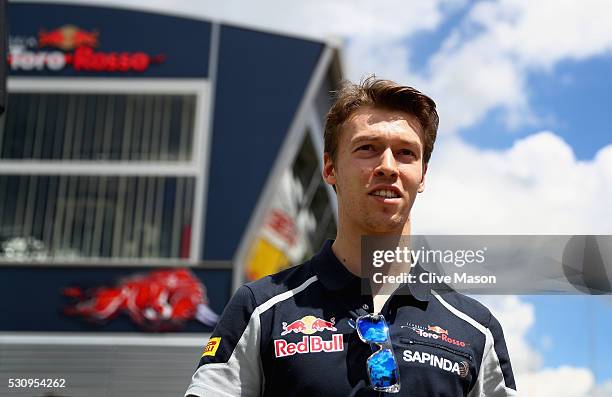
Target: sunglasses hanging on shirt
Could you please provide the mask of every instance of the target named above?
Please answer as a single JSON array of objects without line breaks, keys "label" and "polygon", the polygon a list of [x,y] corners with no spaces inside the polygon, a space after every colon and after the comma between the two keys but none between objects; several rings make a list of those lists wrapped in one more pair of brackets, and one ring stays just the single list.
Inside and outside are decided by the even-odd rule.
[{"label": "sunglasses hanging on shirt", "polygon": [[397,393],[400,389],[399,368],[396,361],[390,339],[388,326],[383,315],[377,314],[369,314],[358,317],[356,321],[356,327],[359,338],[365,343],[369,343],[374,352],[367,360],[367,369],[372,389],[390,393]]}]

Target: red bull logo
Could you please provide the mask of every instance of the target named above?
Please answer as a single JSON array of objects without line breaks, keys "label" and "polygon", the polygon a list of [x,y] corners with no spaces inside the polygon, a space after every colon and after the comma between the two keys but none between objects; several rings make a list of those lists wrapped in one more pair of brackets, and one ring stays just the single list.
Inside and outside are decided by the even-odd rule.
[{"label": "red bull logo", "polygon": [[63,309],[67,315],[83,317],[89,321],[100,323],[106,323],[122,313],[127,314],[132,321],[146,330],[158,331],[175,330],[181,328],[190,320],[197,320],[206,325],[215,326],[219,316],[209,308],[205,287],[199,279],[188,269],[173,269],[153,271],[146,273],[140,273],[121,279],[113,286],[101,286],[87,290],[77,287],[68,287],[62,291],[64,295],[77,301]]},{"label": "red bull logo", "polygon": [[295,343],[287,341],[283,339],[274,340],[275,354],[276,358],[300,354],[323,352],[327,353],[343,351],[344,347],[342,334],[332,334],[331,340],[325,340],[321,337],[312,334],[325,331],[337,331],[335,324],[335,319],[333,316],[329,321],[311,315],[307,315],[290,323],[283,322],[281,336],[293,333],[300,333],[305,335],[301,341]]},{"label": "red bull logo", "polygon": [[308,335],[327,330],[332,331],[337,331],[335,324],[335,318],[332,317],[329,321],[309,315],[290,323],[282,322],[283,332],[281,332],[281,336],[291,333],[302,333]]},{"label": "red bull logo", "polygon": [[98,47],[99,43],[98,39],[99,33],[95,30],[90,32],[73,25],[65,25],[61,27],[50,31],[40,30],[38,36],[38,43],[39,47],[52,47],[59,48],[65,51],[72,50],[76,48],[84,46],[89,47]]}]

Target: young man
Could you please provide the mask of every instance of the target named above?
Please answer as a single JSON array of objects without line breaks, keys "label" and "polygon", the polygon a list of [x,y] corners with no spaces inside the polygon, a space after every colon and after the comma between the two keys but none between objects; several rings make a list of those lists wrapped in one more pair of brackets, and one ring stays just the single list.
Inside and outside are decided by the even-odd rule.
[{"label": "young man", "polygon": [[[335,241],[328,241],[317,255],[300,265],[241,287],[226,308],[204,351],[201,362],[185,395],[198,396],[379,396],[382,389],[400,396],[514,396],[516,387],[500,324],[485,307],[470,298],[449,290],[437,291],[420,282],[401,285],[402,294],[373,287],[366,295],[361,288],[361,236],[406,236],[410,234],[410,211],[418,193],[423,191],[427,168],[437,132],[438,118],[434,102],[415,89],[371,77],[358,85],[348,84],[341,90],[326,119],[323,179],[336,190],[338,202],[338,229]],[[377,314],[383,314],[389,331],[382,344],[366,343],[364,332],[370,324],[385,324]],[[380,349],[394,354],[390,368],[383,368],[367,358]],[[377,376],[379,369],[391,387],[381,389]],[[423,272],[419,265],[410,272]]]}]

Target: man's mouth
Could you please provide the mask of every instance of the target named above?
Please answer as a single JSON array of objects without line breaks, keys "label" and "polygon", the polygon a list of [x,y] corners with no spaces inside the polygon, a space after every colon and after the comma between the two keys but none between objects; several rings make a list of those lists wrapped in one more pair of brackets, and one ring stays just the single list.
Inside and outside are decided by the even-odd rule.
[{"label": "man's mouth", "polygon": [[371,193],[369,194],[372,195],[377,196],[385,198],[399,198],[399,196],[395,191],[389,190],[378,190]]}]

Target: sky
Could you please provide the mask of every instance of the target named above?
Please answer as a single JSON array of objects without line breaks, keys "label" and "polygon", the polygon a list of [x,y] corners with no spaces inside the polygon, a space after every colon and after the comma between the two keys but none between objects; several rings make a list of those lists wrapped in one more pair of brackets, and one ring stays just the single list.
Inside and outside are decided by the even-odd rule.
[{"label": "sky", "polygon": [[[307,0],[269,0],[249,1],[227,0],[109,0],[95,4],[130,6],[241,23],[265,29],[340,42],[346,77],[356,81],[371,73],[416,87],[436,100],[441,120],[438,138],[427,174],[426,189],[413,208],[413,230],[417,233],[480,234],[612,234],[612,112],[608,109],[612,99],[612,25],[607,21],[612,13],[612,2],[605,0],[504,0],[471,2],[463,0]],[[612,300],[587,296],[488,296],[482,298],[503,324],[521,396],[599,397],[612,395],[612,344],[606,339],[612,326]]]}]

